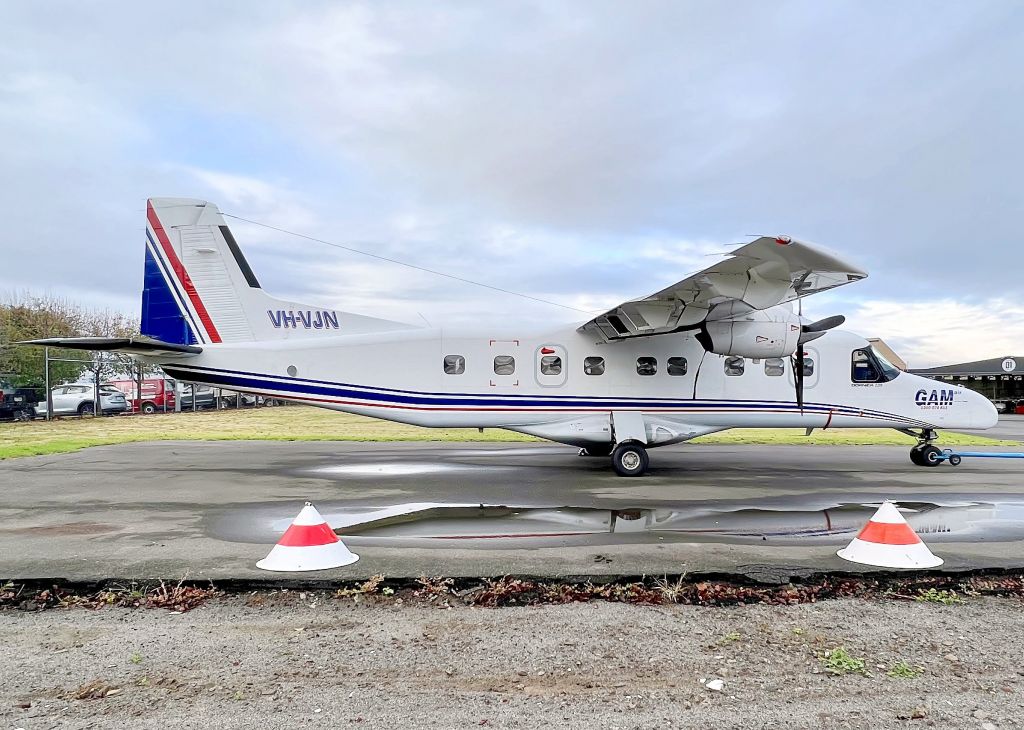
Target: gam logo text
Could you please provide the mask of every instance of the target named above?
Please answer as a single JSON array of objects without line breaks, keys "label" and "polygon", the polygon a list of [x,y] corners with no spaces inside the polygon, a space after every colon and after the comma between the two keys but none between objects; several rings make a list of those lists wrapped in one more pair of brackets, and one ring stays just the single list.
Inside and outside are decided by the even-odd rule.
[{"label": "gam logo text", "polygon": [[956,391],[952,389],[933,390],[929,391],[922,389],[917,391],[915,398],[916,404],[920,406],[947,406],[953,404]]},{"label": "gam logo text", "polygon": [[277,328],[334,329],[339,329],[338,315],[335,311],[317,310],[266,310],[273,326]]}]

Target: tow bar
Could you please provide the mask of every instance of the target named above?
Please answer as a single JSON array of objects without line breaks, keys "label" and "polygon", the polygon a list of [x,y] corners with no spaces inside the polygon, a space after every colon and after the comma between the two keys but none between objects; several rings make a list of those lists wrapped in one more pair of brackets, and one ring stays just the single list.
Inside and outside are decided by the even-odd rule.
[{"label": "tow bar", "polygon": [[948,461],[951,466],[957,466],[962,462],[962,457],[977,458],[1001,458],[1024,459],[1024,453],[1018,452],[955,452],[951,449],[943,449],[941,453],[935,457],[940,461]]}]

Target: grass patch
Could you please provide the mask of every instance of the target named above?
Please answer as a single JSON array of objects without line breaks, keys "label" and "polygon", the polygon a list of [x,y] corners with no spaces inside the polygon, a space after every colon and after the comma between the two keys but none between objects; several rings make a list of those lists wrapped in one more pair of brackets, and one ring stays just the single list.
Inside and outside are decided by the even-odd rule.
[{"label": "grass patch", "polygon": [[844,675],[850,673],[855,673],[866,674],[866,666],[864,658],[853,657],[842,645],[822,655],[821,660],[824,669],[829,673],[837,675]]},{"label": "grass patch", "polygon": [[920,589],[915,599],[917,602],[934,603],[945,605],[951,605],[965,602],[954,590],[944,590],[933,588],[926,589]]},{"label": "grass patch", "polygon": [[[145,416],[123,416],[0,424],[0,459],[71,452],[92,446],[166,440],[382,441],[532,442],[539,439],[499,429],[429,429],[304,406],[157,414]],[[912,445],[916,440],[892,430],[836,429],[805,436],[803,429],[741,429],[708,435],[694,440],[694,444],[849,445]],[[942,445],[1015,445],[1015,442],[943,432]]]},{"label": "grass patch", "polygon": [[890,670],[886,672],[887,676],[895,678],[912,679],[919,677],[924,671],[923,667],[911,665],[907,662],[903,660],[899,660],[892,666]]}]

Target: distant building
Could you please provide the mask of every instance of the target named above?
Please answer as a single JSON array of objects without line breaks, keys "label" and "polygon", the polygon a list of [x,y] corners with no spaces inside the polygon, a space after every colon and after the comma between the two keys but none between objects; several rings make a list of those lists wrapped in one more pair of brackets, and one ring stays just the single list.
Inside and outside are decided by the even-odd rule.
[{"label": "distant building", "polygon": [[908,367],[906,362],[890,347],[881,338],[868,338],[868,342],[882,355],[891,363],[902,371],[907,371]]},{"label": "distant building", "polygon": [[912,373],[937,380],[954,382],[984,395],[997,404],[1000,409],[1009,412],[1019,405],[1024,405],[1024,355],[1000,357],[952,365],[930,368],[909,370]]}]

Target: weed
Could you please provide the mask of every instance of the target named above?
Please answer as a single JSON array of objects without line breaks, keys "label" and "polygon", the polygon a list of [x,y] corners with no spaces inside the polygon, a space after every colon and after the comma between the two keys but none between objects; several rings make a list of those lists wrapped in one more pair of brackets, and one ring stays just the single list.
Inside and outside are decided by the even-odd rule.
[{"label": "weed", "polygon": [[686,574],[682,573],[675,581],[669,581],[668,577],[664,576],[655,580],[655,587],[661,594],[665,603],[681,603],[686,595],[688,586],[686,580]]},{"label": "weed", "polygon": [[793,634],[799,636],[804,634],[805,630],[801,628],[797,627],[794,627],[791,631]]},{"label": "weed", "polygon": [[440,597],[453,593],[454,578],[445,578],[440,576],[430,577],[423,575],[415,580],[422,587],[415,590],[414,595],[418,597],[426,597],[432,601]]},{"label": "weed", "polygon": [[132,664],[137,665],[141,664],[143,660],[143,656],[139,652],[135,652],[130,655],[129,660]]},{"label": "weed", "polygon": [[383,574],[375,574],[368,580],[356,586],[340,588],[335,591],[334,596],[338,598],[352,597],[376,594],[378,590],[385,595],[390,595],[394,593],[393,589],[386,587],[380,589],[385,579]]},{"label": "weed", "polygon": [[136,684],[141,687],[147,687],[150,685],[150,681],[147,676],[143,676],[137,680]]},{"label": "weed", "polygon": [[171,588],[161,580],[158,587],[152,589],[145,594],[142,605],[151,608],[165,608],[179,613],[183,613],[199,606],[211,598],[221,594],[211,585],[207,588],[183,585],[187,575]]},{"label": "weed", "polygon": [[903,660],[898,660],[886,674],[890,677],[912,679],[919,676],[923,673],[924,668],[920,666],[913,666]]},{"label": "weed", "polygon": [[867,676],[866,666],[864,658],[854,657],[848,653],[844,646],[840,646],[830,651],[826,652],[820,657],[822,664],[827,672],[836,675],[844,675],[848,673],[859,673]]},{"label": "weed", "polygon": [[742,637],[741,633],[737,631],[733,631],[726,634],[717,642],[721,645],[732,643],[739,641]]},{"label": "weed", "polygon": [[965,602],[954,590],[941,590],[934,588],[928,588],[926,589],[919,589],[918,594],[914,599],[919,602],[936,603],[946,605],[950,605]]}]

